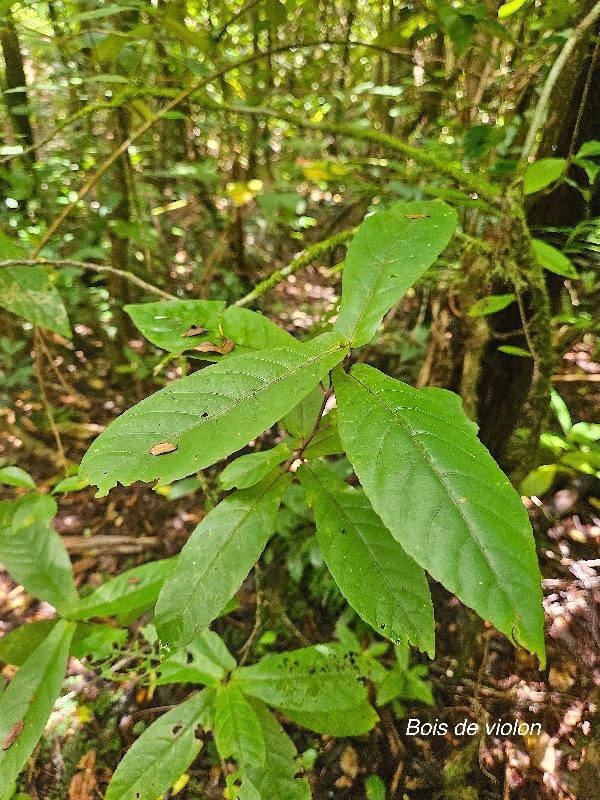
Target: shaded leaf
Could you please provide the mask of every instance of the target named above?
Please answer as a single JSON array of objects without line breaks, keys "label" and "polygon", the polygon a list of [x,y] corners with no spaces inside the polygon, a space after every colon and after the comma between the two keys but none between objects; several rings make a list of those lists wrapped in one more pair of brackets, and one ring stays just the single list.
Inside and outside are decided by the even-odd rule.
[{"label": "shaded leaf", "polygon": [[248,777],[264,800],[268,798],[285,798],[285,800],[310,800],[311,794],[307,779],[303,778],[296,779],[299,768],[295,761],[297,754],[294,744],[282,727],[262,702],[255,699],[250,702],[259,721],[266,748],[267,756],[266,763],[262,766],[250,765],[247,770]]},{"label": "shaded leaf", "polygon": [[254,666],[238,668],[233,674],[233,680],[237,682],[244,693],[256,697],[286,714],[290,719],[317,732],[340,736],[358,735],[371,729],[377,720],[377,715],[367,701],[367,691],[362,681],[369,672],[360,653],[351,652],[341,644],[330,643],[267,656]]},{"label": "shaded leaf", "polygon": [[237,684],[231,683],[219,686],[217,692],[215,722],[215,741],[220,755],[224,758],[234,757],[244,775],[250,767],[259,767],[264,765],[266,757],[266,748],[261,726],[256,713]]},{"label": "shaded leaf", "polygon": [[317,535],[324,559],[340,590],[359,615],[379,633],[397,643],[409,641],[432,656],[434,652],[434,625],[433,610],[427,580],[423,571],[404,551],[374,511],[364,493],[349,486],[322,463],[302,467],[298,474],[306,490],[308,503],[313,507],[317,529]]},{"label": "shaded leaf", "polygon": [[21,468],[14,466],[9,466],[0,469],[0,484],[15,486],[25,488],[35,489],[36,485],[31,475]]},{"label": "shaded leaf", "polygon": [[323,403],[323,392],[320,386],[316,386],[292,411],[283,418],[282,423],[285,429],[291,434],[301,440],[309,435],[313,429],[316,422]]},{"label": "shaded leaf", "polygon": [[[0,752],[0,787],[10,786],[26,763],[40,738],[60,691],[65,673],[71,639],[75,625],[61,620],[24,663],[0,697],[0,741],[6,743],[13,736],[12,744]],[[15,735],[17,729],[22,724],[21,732]]]},{"label": "shaded leaf", "polygon": [[158,796],[167,791],[186,770],[197,756],[202,746],[202,741],[196,737],[196,727],[202,723],[210,697],[204,689],[162,716],[146,729],[130,748],[118,766],[106,791],[105,800],[155,800]]},{"label": "shaded leaf", "polygon": [[52,604],[62,614],[66,616],[78,600],[77,593],[73,580],[71,562],[60,537],[51,524],[57,509],[55,501],[47,495],[29,495],[12,502],[0,502],[0,559],[13,578],[24,586],[29,593]]},{"label": "shaded leaf", "polygon": [[23,624],[3,636],[0,640],[0,659],[6,663],[21,667],[32,653],[48,636],[59,620],[55,618],[35,621],[30,623]]},{"label": "shaded leaf", "polygon": [[[105,494],[119,481],[127,486],[135,480],[159,480],[159,485],[169,483],[206,467],[238,450],[291,410],[347,353],[345,343],[336,334],[324,334],[307,343],[296,342],[288,347],[239,356],[222,364],[216,364],[176,381],[130,409],[113,422],[94,442],[84,457],[80,474],[98,486],[100,495]],[[149,448],[163,440],[178,445],[178,450],[155,459],[149,452]]]},{"label": "shaded leaf", "polygon": [[[365,218],[346,253],[340,312],[333,329],[349,339],[354,347],[364,345],[374,337],[385,314],[405,293],[435,260],[447,245],[457,225],[457,213],[444,203],[438,201],[401,202]],[[424,218],[408,219],[407,215],[428,215]]]},{"label": "shaded leaf", "polygon": [[192,640],[217,617],[221,610],[236,592],[261,554],[274,529],[281,498],[290,480],[289,475],[281,475],[277,470],[249,489],[239,490],[228,496],[209,513],[196,528],[181,552],[175,569],[166,581],[157,602],[155,621],[161,640],[171,648],[182,647]]},{"label": "shaded leaf", "polygon": [[41,267],[34,267],[17,266],[0,269],[0,307],[3,307],[31,323],[71,338],[71,331],[66,310],[59,293],[52,284],[45,270]]},{"label": "shaded leaf", "polygon": [[579,274],[572,264],[568,257],[558,250],[544,241],[537,239],[533,239],[532,244],[535,254],[538,260],[543,267],[554,273],[568,278],[575,279],[579,279]]},{"label": "shaded leaf", "polygon": [[165,659],[156,669],[158,677],[155,681],[157,685],[172,683],[201,683],[211,685],[223,680],[226,674],[235,668],[236,662],[227,649],[222,639],[215,633],[209,630],[205,630],[182,650]]},{"label": "shaded leaf", "polygon": [[140,612],[155,603],[165,579],[173,569],[177,559],[175,557],[151,562],[129,570],[114,578],[109,580],[85,598],[81,599],[70,615],[72,619],[83,620],[95,617],[111,616],[134,611]]},{"label": "shaded leaf", "polygon": [[480,299],[469,309],[468,314],[472,317],[480,317],[495,313],[507,307],[514,302],[516,298],[514,294],[504,294],[500,295],[490,295]]},{"label": "shaded leaf", "polygon": [[432,576],[510,638],[544,658],[541,582],[529,519],[517,493],[475,435],[474,425],[464,416],[459,397],[441,389],[416,390],[368,366],[358,364],[348,375],[339,370],[334,374],[341,437],[352,464],[373,507],[402,546]]},{"label": "shaded leaf", "polygon": [[545,188],[559,179],[562,175],[566,166],[566,160],[562,158],[547,158],[534,162],[528,166],[524,176],[524,191],[525,195],[532,194]]},{"label": "shaded leaf", "polygon": [[278,465],[284,462],[291,454],[290,450],[285,444],[280,444],[269,450],[245,455],[236,459],[223,470],[219,477],[224,489],[229,490],[235,487],[242,489],[247,488],[257,483],[265,477]]}]

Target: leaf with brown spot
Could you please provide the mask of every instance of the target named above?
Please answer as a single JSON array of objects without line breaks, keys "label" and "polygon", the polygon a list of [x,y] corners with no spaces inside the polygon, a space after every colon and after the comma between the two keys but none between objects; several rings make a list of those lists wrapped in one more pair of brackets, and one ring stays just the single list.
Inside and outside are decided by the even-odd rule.
[{"label": "leaf with brown spot", "polygon": [[403,216],[408,219],[414,220],[419,219],[429,218],[431,216],[427,214],[404,214]]},{"label": "leaf with brown spot", "polygon": [[22,732],[24,725],[24,720],[20,720],[14,724],[3,742],[2,746],[2,750],[8,750]]},{"label": "leaf with brown spot", "polygon": [[168,442],[163,442],[157,444],[150,448],[149,453],[155,456],[171,453],[178,449],[178,445]]},{"label": "leaf with brown spot", "polygon": [[189,337],[193,337],[203,335],[208,332],[206,328],[199,326],[194,325],[185,332],[180,335],[182,338]]},{"label": "leaf with brown spot", "polygon": [[218,345],[211,342],[204,342],[192,349],[199,352],[212,353],[217,353],[225,355],[231,352],[235,345],[233,341],[229,339],[224,339],[222,344]]}]

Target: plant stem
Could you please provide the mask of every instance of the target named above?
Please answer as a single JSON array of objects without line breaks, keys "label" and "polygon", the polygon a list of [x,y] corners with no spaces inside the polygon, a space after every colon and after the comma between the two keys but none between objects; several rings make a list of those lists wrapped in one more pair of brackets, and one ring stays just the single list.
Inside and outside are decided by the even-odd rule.
[{"label": "plant stem", "polygon": [[40,258],[38,259],[11,259],[0,261],[0,268],[6,268],[16,266],[25,266],[29,267],[38,266],[51,266],[56,268],[71,267],[100,273],[104,272],[113,274],[126,280],[134,284],[148,292],[156,295],[168,300],[177,300],[178,298],[161,289],[150,284],[130,272],[121,270],[107,265],[98,265],[93,263],[67,259],[50,259]]},{"label": "plant stem", "polygon": [[319,256],[346,242],[353,237],[358,228],[352,228],[334,235],[303,250],[289,265],[275,271],[260,283],[246,295],[233,304],[237,307],[245,307],[296,271],[308,265]]}]

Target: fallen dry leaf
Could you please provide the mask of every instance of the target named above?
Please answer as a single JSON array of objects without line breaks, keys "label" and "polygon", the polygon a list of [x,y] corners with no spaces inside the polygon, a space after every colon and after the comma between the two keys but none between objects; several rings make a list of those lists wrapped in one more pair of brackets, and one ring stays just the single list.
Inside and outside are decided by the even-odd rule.
[{"label": "fallen dry leaf", "polygon": [[9,749],[14,742],[23,730],[24,724],[24,720],[19,720],[11,729],[7,735],[2,745],[2,751]]},{"label": "fallen dry leaf", "polygon": [[211,353],[226,354],[232,351],[235,345],[233,341],[229,339],[224,339],[223,343],[220,346],[211,342],[204,342],[192,349],[199,352]]},{"label": "fallen dry leaf", "polygon": [[166,454],[176,451],[178,448],[178,446],[172,443],[168,442],[163,442],[157,444],[150,448],[149,453],[155,456]]},{"label": "fallen dry leaf", "polygon": [[181,338],[192,337],[203,335],[208,332],[206,328],[199,326],[192,326],[185,332],[181,334]]},{"label": "fallen dry leaf", "polygon": [[78,771],[73,777],[69,786],[69,800],[95,800],[97,793],[96,764],[96,755],[94,751],[88,751],[80,760],[77,765]]}]

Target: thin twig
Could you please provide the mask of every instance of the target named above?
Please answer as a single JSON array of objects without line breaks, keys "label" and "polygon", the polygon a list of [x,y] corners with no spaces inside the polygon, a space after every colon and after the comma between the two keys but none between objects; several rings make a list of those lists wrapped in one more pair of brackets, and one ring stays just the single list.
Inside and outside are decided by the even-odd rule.
[{"label": "thin twig", "polygon": [[0,268],[7,268],[15,266],[24,266],[28,267],[39,266],[51,266],[59,269],[63,267],[71,267],[100,273],[104,272],[114,274],[134,284],[148,292],[156,295],[168,300],[177,300],[178,298],[161,289],[150,284],[130,272],[121,270],[107,265],[101,265],[69,259],[50,259],[41,258],[37,259],[11,259],[0,261]]},{"label": "thin twig", "polygon": [[65,477],[69,476],[68,464],[60,436],[48,398],[46,394],[43,377],[40,369],[39,360],[41,348],[40,342],[41,336],[39,329],[35,326],[34,335],[33,368],[38,384],[53,437],[54,437],[60,461]]},{"label": "thin twig", "polygon": [[246,295],[233,304],[237,307],[243,307],[248,305],[260,296],[300,269],[308,265],[318,257],[351,239],[356,232],[358,228],[350,228],[313,245],[304,250],[291,262],[283,268],[275,270],[272,274],[262,281]]}]

